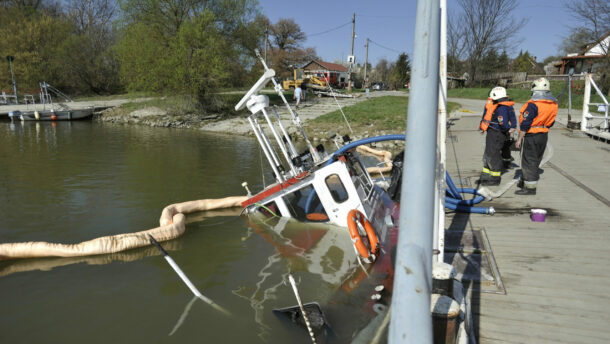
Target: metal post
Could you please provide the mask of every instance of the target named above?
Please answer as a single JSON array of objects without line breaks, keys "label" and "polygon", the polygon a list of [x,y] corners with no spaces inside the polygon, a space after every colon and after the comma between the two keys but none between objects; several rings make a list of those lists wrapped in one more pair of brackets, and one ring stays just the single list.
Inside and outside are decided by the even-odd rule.
[{"label": "metal post", "polygon": [[[355,29],[355,13],[353,13],[352,24],[351,48],[351,52],[350,56],[354,56],[354,49]],[[348,77],[348,91],[352,91],[351,78],[353,62],[349,62]]]},{"label": "metal post", "polygon": [[591,87],[591,74],[586,72],[585,77],[585,84],[583,98],[583,103],[581,123],[581,131],[587,131],[587,117],[589,113],[589,107]]},{"label": "metal post", "polygon": [[292,140],[290,136],[287,132],[281,121],[281,119],[277,109],[277,106],[274,106],[273,109],[276,119],[284,137],[291,154],[291,158],[297,157],[298,153],[295,148],[292,142]]},{"label": "metal post", "polygon": [[571,122],[572,120],[572,73],[570,70],[570,73],[568,75],[568,122]]},{"label": "metal post", "polygon": [[277,168],[273,162],[273,160],[270,154],[267,149],[267,147],[264,142],[259,132],[259,129],[255,124],[252,119],[253,115],[247,117],[249,122],[258,141],[260,146],[262,149],[275,175],[276,179],[278,182],[282,182],[281,175]]},{"label": "metal post", "polygon": [[13,88],[14,93],[15,101],[18,105],[19,102],[18,99],[17,84],[15,80],[12,68],[12,62],[14,59],[14,57],[12,56],[7,56],[6,58],[9,63],[9,67],[11,75],[12,80]]},{"label": "metal post", "polygon": [[364,75],[364,83],[365,83],[364,87],[367,88],[368,86],[367,74],[368,58],[369,39],[368,37],[366,40],[366,52],[365,56]]},{"label": "metal post", "polygon": [[430,296],[432,280],[432,250],[434,219],[437,139],[439,60],[440,9],[438,0],[419,0],[417,5],[412,76],[412,85],[408,111],[405,154],[400,215],[400,227],[397,250],[389,335],[389,343],[433,343],[432,322],[430,308]]},{"label": "metal post", "polygon": [[284,156],[291,171],[293,176],[296,176],[297,174],[296,170],[293,164],[285,145],[282,140],[274,126],[268,114],[264,108],[261,111],[268,124],[271,131],[281,151]]},{"label": "metal post", "polygon": [[447,113],[446,109],[447,97],[447,49],[446,29],[447,11],[446,0],[440,0],[441,17],[440,32],[440,53],[439,80],[440,84],[438,104],[438,142],[437,140],[439,158],[438,162],[436,189],[435,227],[434,244],[435,253],[434,257],[436,262],[443,262],[444,256],[445,204],[445,186],[446,164],[446,133]]},{"label": "metal post", "polygon": [[[311,143],[302,126],[300,119],[298,115],[290,106],[288,102],[285,98],[282,91],[282,86],[274,79],[276,78],[271,78],[271,80],[274,85],[274,89],[278,95],[279,95],[292,117],[292,121],[299,129],[303,137],[312,156],[315,163],[319,162],[321,160],[319,155]],[[266,71],[269,69],[266,63],[262,58],[257,48],[255,51],[257,56],[262,62],[263,66]]]}]

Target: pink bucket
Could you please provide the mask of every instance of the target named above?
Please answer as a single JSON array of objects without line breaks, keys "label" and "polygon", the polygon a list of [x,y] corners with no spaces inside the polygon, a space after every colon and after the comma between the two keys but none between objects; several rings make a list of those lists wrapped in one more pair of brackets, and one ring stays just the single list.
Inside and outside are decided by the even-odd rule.
[{"label": "pink bucket", "polygon": [[530,217],[532,221],[537,222],[545,222],[547,212],[543,209],[531,209],[531,213]]}]

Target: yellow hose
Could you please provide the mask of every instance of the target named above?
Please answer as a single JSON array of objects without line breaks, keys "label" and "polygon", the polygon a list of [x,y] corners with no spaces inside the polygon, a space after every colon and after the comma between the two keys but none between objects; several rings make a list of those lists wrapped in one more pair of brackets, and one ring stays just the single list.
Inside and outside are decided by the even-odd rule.
[{"label": "yellow hose", "polygon": [[181,236],[185,230],[185,214],[195,212],[224,208],[237,207],[249,197],[246,196],[237,196],[220,199],[206,199],[169,205],[163,210],[160,220],[161,226],[156,228],[138,232],[106,236],[75,244],[63,244],[43,242],[29,242],[0,244],[0,260],[23,258],[48,257],[72,257],[114,253],[150,245],[148,235],[152,235],[159,242],[170,240]]}]

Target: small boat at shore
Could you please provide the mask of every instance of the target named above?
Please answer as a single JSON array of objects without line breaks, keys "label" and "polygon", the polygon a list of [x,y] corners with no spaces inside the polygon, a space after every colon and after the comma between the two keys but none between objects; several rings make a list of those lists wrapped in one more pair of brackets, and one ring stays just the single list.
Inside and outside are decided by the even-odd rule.
[{"label": "small boat at shore", "polygon": [[40,96],[39,94],[42,109],[38,110],[34,106],[34,110],[24,111],[13,111],[8,113],[10,120],[19,119],[22,121],[61,121],[85,119],[91,118],[95,107],[90,107],[79,109],[74,109],[63,103],[53,103],[52,93],[66,101],[72,102],[72,99],[57,89],[45,82],[41,82],[40,85]]},{"label": "small boat at shore", "polygon": [[92,107],[88,108],[82,109],[58,110],[26,111],[28,112],[15,111],[9,112],[9,118],[13,119],[16,118],[22,121],[62,121],[73,120],[88,119],[92,117],[94,108]]}]

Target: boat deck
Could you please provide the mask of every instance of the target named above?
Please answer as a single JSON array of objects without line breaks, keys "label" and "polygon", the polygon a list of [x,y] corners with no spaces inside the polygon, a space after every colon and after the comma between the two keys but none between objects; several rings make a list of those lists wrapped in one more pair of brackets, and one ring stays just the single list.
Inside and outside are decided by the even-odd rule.
[{"label": "boat deck", "polygon": [[[478,205],[493,206],[498,212],[494,215],[446,213],[446,229],[453,231],[485,228],[506,293],[473,292],[472,303],[475,329],[479,343],[607,343],[610,339],[610,295],[607,291],[610,284],[610,269],[606,266],[610,260],[610,145],[590,138],[586,135],[569,130],[558,122],[551,130],[549,140],[553,152],[550,161],[542,166],[543,171],[536,196],[518,196],[513,193],[517,189],[515,185],[500,198]],[[485,136],[478,133],[477,129],[484,102],[455,100],[464,105],[465,111],[459,111],[451,116],[447,144],[447,168],[457,186],[474,186],[481,170]],[[548,211],[545,223],[531,222],[530,208],[542,208]],[[518,166],[503,175],[503,184],[513,178]],[[566,123],[567,116],[564,109],[557,121]],[[516,164],[520,163],[519,152],[512,152]],[[522,104],[516,104],[514,109],[519,109]]]}]

